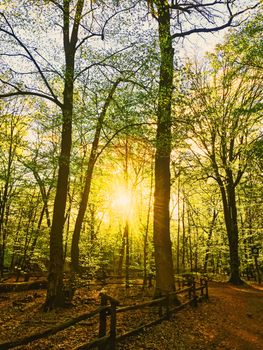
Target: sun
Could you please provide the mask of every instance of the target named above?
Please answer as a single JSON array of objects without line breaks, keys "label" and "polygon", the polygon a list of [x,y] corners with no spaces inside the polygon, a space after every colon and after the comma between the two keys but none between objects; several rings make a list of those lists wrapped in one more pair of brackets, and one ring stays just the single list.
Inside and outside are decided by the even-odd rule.
[{"label": "sun", "polygon": [[113,193],[112,200],[112,207],[113,209],[118,211],[125,219],[129,218],[132,215],[134,207],[133,201],[132,194],[128,189],[123,186],[118,186]]},{"label": "sun", "polygon": [[129,193],[121,192],[117,193],[116,192],[116,196],[114,200],[114,204],[116,207],[125,208],[130,208],[131,204],[131,199]]}]

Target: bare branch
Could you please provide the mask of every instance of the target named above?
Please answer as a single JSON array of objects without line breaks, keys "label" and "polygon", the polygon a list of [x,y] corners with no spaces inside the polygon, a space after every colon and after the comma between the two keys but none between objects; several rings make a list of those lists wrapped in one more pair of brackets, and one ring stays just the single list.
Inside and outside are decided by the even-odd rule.
[{"label": "bare branch", "polygon": [[[230,3],[228,0],[227,5],[227,6],[229,14],[229,18],[228,19],[224,24],[217,26],[209,28],[194,28],[183,32],[175,33],[172,35],[172,39],[177,38],[182,38],[195,33],[209,33],[216,32],[229,27],[234,27],[237,25],[233,24],[233,20],[237,17],[250,10],[252,10],[258,7],[259,3],[258,3],[253,6],[247,7],[247,8],[237,12],[233,14],[231,9],[230,7]],[[201,5],[199,4],[197,5],[192,5],[193,8],[199,8],[202,6],[208,6],[209,4],[205,4]],[[211,3],[210,2],[210,6],[214,4],[224,3],[225,2],[220,2],[214,1],[216,2]]]},{"label": "bare branch", "polygon": [[21,91],[5,93],[6,94],[0,94],[0,98],[5,98],[15,96],[35,96],[39,97],[52,101],[52,102],[57,104],[60,108],[62,105],[59,101],[55,102],[53,98],[47,95],[41,94],[42,93],[37,93],[29,91],[22,91],[21,89]]},{"label": "bare branch", "polygon": [[126,47],[122,48],[121,49],[116,51],[110,55],[106,57],[100,61],[95,63],[93,63],[88,66],[87,66],[80,71],[76,74],[74,80],[78,79],[83,73],[95,66],[99,66],[101,65],[109,59],[113,57],[117,54],[122,52],[128,49],[133,47],[135,44],[136,43],[132,43],[132,44]]},{"label": "bare branch", "polygon": [[61,109],[62,105],[59,101],[60,100],[56,100],[51,96],[40,92],[32,91],[22,90],[17,86],[0,78],[0,82],[11,87],[17,91],[11,91],[6,93],[0,94],[0,98],[5,98],[15,96],[35,96],[43,98],[48,100],[51,101],[56,104],[57,104]]},{"label": "bare branch", "polygon": [[[42,70],[30,51],[29,50],[27,46],[21,41],[15,33],[11,25],[5,15],[1,12],[0,11],[0,15],[5,21],[10,30],[10,31],[7,30],[1,27],[0,26],[0,31],[10,36],[15,39],[22,48],[24,49],[28,56],[28,59],[34,64],[40,75],[43,81],[53,98],[51,100],[56,103],[56,104],[61,105],[57,97],[54,93],[45,76]],[[17,93],[14,94],[17,95]]]},{"label": "bare branch", "polygon": [[78,38],[78,33],[81,19],[81,15],[84,4],[84,0],[78,0],[77,3],[75,15],[71,36],[70,42],[73,47],[76,47],[76,45]]},{"label": "bare branch", "polygon": [[122,127],[115,132],[114,133],[107,141],[103,146],[100,151],[101,152],[98,152],[96,156],[96,161],[101,154],[109,145],[117,135],[121,133],[123,131],[130,128],[138,126],[149,125],[156,125],[156,123],[143,122],[141,123],[136,123],[128,125],[126,125]]},{"label": "bare branch", "polygon": [[76,50],[78,50],[83,44],[84,43],[89,39],[96,36],[99,37],[103,36],[102,35],[101,33],[91,33],[90,31],[90,34],[86,36],[80,41],[76,47]]}]

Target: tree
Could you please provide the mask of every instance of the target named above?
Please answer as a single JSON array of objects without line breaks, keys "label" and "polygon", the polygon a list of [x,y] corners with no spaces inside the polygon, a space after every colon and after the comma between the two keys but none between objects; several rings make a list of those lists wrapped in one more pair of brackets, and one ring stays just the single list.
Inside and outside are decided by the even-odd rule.
[{"label": "tree", "polygon": [[[170,232],[169,213],[170,191],[170,166],[171,144],[171,130],[172,120],[171,113],[173,82],[173,76],[174,54],[173,41],[197,33],[211,33],[235,25],[235,19],[247,10],[256,7],[257,5],[246,7],[238,11],[234,10],[236,1],[231,0],[223,2],[221,0],[205,3],[202,1],[192,1],[185,3],[182,1],[171,1],[152,0],[147,1],[152,15],[158,22],[160,57],[159,90],[157,114],[156,151],[155,160],[155,182],[154,205],[154,239],[156,270],[156,296],[175,290]],[[218,10],[225,11],[226,14],[218,18]]]},{"label": "tree", "polygon": [[[29,14],[19,8],[19,2],[15,3],[13,8],[0,13],[1,20],[0,29],[1,38],[9,45],[6,52],[2,52],[1,56],[4,61],[4,69],[0,81],[4,90],[0,95],[1,99],[16,96],[35,96],[55,104],[61,110],[61,134],[59,162],[50,239],[50,261],[47,296],[44,309],[48,310],[64,304],[65,300],[63,289],[63,230],[65,219],[72,140],[72,127],[74,100],[74,88],[82,76],[89,70],[99,64],[95,62],[88,65],[85,58],[81,57],[81,50],[90,38],[104,39],[106,26],[116,13],[115,8],[104,16],[100,16],[101,23],[92,20],[97,12],[103,11],[103,2],[98,2],[98,6],[94,7],[92,1],[89,5],[84,0],[40,1],[33,5],[31,1],[24,0],[26,6],[33,6],[32,21],[28,20]],[[58,28],[63,32],[55,31],[53,51],[48,49],[43,53],[44,46],[39,48],[39,44],[48,44],[34,36],[35,30],[41,32],[42,28],[48,32]],[[23,69],[19,71],[15,62],[10,58],[14,58],[20,62]],[[17,10],[19,15],[15,18],[9,19],[11,12]],[[106,57],[101,58],[101,64],[109,57],[115,55],[106,53]],[[51,19],[53,27],[49,27]],[[119,11],[126,11],[125,7]],[[34,31],[31,30],[34,23]],[[27,75],[32,79],[26,79]],[[87,19],[89,15],[91,22]],[[60,89],[62,85],[62,94]]]},{"label": "tree", "polygon": [[9,227],[10,215],[11,208],[14,200],[16,190],[15,185],[17,182],[20,175],[21,175],[17,165],[18,154],[23,152],[24,141],[23,139],[26,133],[26,126],[25,122],[21,121],[20,115],[23,113],[24,106],[19,103],[16,99],[13,103],[1,105],[1,120],[0,124],[1,128],[0,137],[0,210],[0,271],[1,277],[3,276],[5,255],[8,236],[11,231]]},{"label": "tree", "polygon": [[251,17],[249,21],[244,22],[240,27],[233,32],[228,35],[228,44],[226,49],[230,60],[232,56],[232,60],[238,65],[248,67],[261,70],[263,68],[263,64],[262,59],[263,55],[262,32],[263,28],[262,21],[263,23],[262,13],[258,11],[255,15]]},{"label": "tree", "polygon": [[[26,174],[29,179],[33,176],[35,181],[33,186],[36,187],[42,200],[42,208],[39,215],[37,225],[30,245],[29,253],[27,257],[27,261],[28,267],[34,258],[35,249],[38,245],[39,238],[42,238],[44,232],[50,231],[51,225],[51,215],[50,210],[51,202],[55,186],[55,180],[57,172],[58,160],[58,147],[57,140],[59,137],[59,133],[56,127],[54,118],[50,120],[51,107],[46,111],[44,103],[41,109],[37,113],[37,118],[33,115],[32,122],[30,126],[30,138],[27,143],[27,153],[19,157],[20,163],[25,167],[27,172]],[[45,217],[46,225],[43,224]],[[39,100],[37,105],[40,106]]]},{"label": "tree", "polygon": [[72,267],[74,271],[78,271],[79,267],[79,242],[81,229],[82,225],[88,202],[93,172],[96,160],[97,160],[99,143],[100,139],[100,135],[103,125],[104,119],[111,101],[114,93],[117,87],[120,82],[120,78],[115,82],[114,82],[105,101],[104,105],[98,119],[89,157],[88,164],[85,176],[83,192],[82,193],[81,200],[76,220],[72,239],[71,252],[71,259]]},{"label": "tree", "polygon": [[239,237],[236,189],[239,184],[246,169],[250,156],[252,144],[256,141],[261,117],[259,111],[263,110],[260,98],[262,94],[262,74],[253,70],[238,67],[224,55],[224,49],[218,51],[213,56],[212,68],[202,74],[194,74],[192,82],[193,91],[188,102],[188,116],[192,120],[191,127],[192,143],[190,147],[196,158],[205,171],[208,177],[212,177],[217,183],[220,189],[223,206],[225,225],[228,238],[230,263],[230,281],[234,284],[241,284],[239,265]]}]

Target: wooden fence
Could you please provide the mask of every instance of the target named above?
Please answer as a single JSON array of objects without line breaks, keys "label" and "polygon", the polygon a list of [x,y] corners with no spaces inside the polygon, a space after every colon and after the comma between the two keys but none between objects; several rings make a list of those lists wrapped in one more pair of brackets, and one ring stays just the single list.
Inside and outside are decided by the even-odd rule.
[{"label": "wooden fence", "polygon": [[[116,346],[116,342],[133,335],[137,334],[142,331],[163,321],[169,319],[172,314],[189,304],[197,306],[199,300],[204,299],[208,299],[208,282],[206,278],[201,278],[198,284],[193,277],[187,280],[183,280],[181,284],[187,284],[188,287],[180,289],[176,292],[170,293],[163,297],[146,302],[130,306],[118,307],[120,303],[118,300],[104,293],[100,293],[101,301],[101,305],[99,313],[99,333],[98,338],[91,342],[87,343],[75,348],[74,350],[85,350],[94,348],[98,348],[100,350],[114,350]],[[156,306],[159,310],[159,317],[153,321],[140,326],[120,335],[117,335],[117,314],[152,306]],[[188,296],[188,300],[174,307],[173,298],[174,295],[185,294]],[[108,335],[107,332],[107,317],[110,317]]]},{"label": "wooden fence", "polygon": [[[24,338],[13,341],[0,344],[0,350],[7,350],[21,345],[25,345],[31,342],[57,333],[81,321],[89,319],[99,315],[99,327],[98,338],[90,342],[77,347],[73,350],[83,350],[97,348],[100,350],[114,350],[116,346],[116,342],[122,340],[127,337],[137,334],[147,328],[157,324],[164,320],[169,319],[172,314],[178,310],[189,304],[197,306],[198,300],[204,299],[208,299],[208,282],[206,278],[201,278],[198,284],[193,277],[189,276],[187,279],[179,280],[179,288],[176,292],[170,293],[160,298],[134,305],[122,307],[120,307],[120,302],[116,299],[104,293],[100,293],[101,303],[99,308],[89,313],[83,314],[64,323],[36,334],[31,335]],[[117,335],[117,316],[118,314],[154,306],[158,308],[158,318],[150,322],[133,329],[123,334]],[[173,302],[173,296],[182,294],[186,296],[187,300],[176,307]],[[108,331],[107,328],[107,318],[110,317]]]}]

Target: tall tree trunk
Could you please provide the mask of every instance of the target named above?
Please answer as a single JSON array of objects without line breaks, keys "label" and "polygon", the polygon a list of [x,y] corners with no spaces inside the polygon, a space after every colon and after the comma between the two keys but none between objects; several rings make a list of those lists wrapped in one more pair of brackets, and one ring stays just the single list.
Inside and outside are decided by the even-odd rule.
[{"label": "tall tree trunk", "polygon": [[[59,159],[59,168],[58,177],[54,207],[50,238],[50,260],[47,296],[44,308],[47,311],[54,308],[54,307],[63,306],[65,302],[65,298],[63,294],[63,231],[65,219],[65,212],[67,197],[67,192],[69,172],[70,155],[71,147],[72,114],[72,99],[70,100],[73,96],[73,85],[68,83],[69,84],[65,84],[64,97],[63,121],[62,132],[61,151]],[[71,97],[69,92],[71,89]]]},{"label": "tall tree trunk", "polygon": [[85,214],[87,208],[90,191],[93,172],[95,164],[97,159],[98,153],[98,149],[101,131],[106,114],[114,93],[117,87],[121,80],[119,79],[113,84],[105,102],[102,111],[99,116],[96,127],[94,138],[93,140],[89,158],[87,170],[86,169],[84,188],[81,198],[81,200],[76,220],[73,234],[72,238],[71,253],[71,266],[73,271],[77,272],[79,268],[79,243],[81,230]]},{"label": "tall tree trunk", "polygon": [[[46,203],[44,203],[39,217],[36,231],[34,235],[32,243],[30,248],[30,252],[28,258],[28,263],[30,264],[32,258],[34,254],[35,249],[40,232],[42,223],[44,216],[46,208]],[[49,228],[51,227],[49,226],[48,226]]]},{"label": "tall tree trunk", "polygon": [[11,121],[10,130],[10,142],[8,151],[7,172],[3,190],[3,194],[0,197],[0,276],[3,277],[4,267],[5,254],[6,242],[7,230],[6,230],[9,214],[8,216],[9,211],[7,210],[8,204],[7,205],[10,190],[12,186],[10,185],[11,175],[11,169],[13,161],[14,155],[14,151],[16,147],[13,145],[14,129],[13,121]]},{"label": "tall tree trunk", "polygon": [[144,234],[144,238],[143,257],[143,268],[144,272],[143,281],[143,288],[146,288],[147,284],[147,273],[148,253],[148,238],[150,219],[151,207],[153,191],[153,162],[152,160],[151,169],[151,175],[150,188],[150,192],[148,206],[146,222],[145,230]]},{"label": "tall tree trunk", "polygon": [[154,249],[156,269],[156,282],[155,297],[175,290],[175,285],[172,254],[172,246],[170,236],[170,217],[169,213],[170,193],[170,165],[171,143],[171,111],[173,80],[173,63],[174,51],[172,45],[172,40],[170,30],[170,13],[168,3],[164,1],[155,1],[158,11],[159,44],[161,53],[158,100],[157,123],[156,148],[155,161],[155,182],[154,205],[154,220],[153,233]]},{"label": "tall tree trunk", "polygon": [[188,204],[187,209],[187,217],[188,229],[189,247],[189,259],[190,271],[193,272],[193,257],[192,240],[191,223],[190,207]]},{"label": "tall tree trunk", "polygon": [[90,203],[89,207],[90,215],[89,227],[90,235],[90,243],[93,245],[95,243],[97,236],[97,232],[95,230],[95,216],[96,210],[95,212],[95,207],[94,203],[92,206]]},{"label": "tall tree trunk", "polygon": [[58,177],[54,204],[53,217],[50,236],[50,261],[48,281],[48,287],[46,299],[44,307],[45,311],[64,305],[66,297],[63,292],[63,230],[65,219],[65,211],[67,199],[68,182],[70,166],[70,159],[72,140],[72,126],[73,104],[74,80],[75,59],[76,47],[78,39],[78,33],[84,2],[84,0],[78,0],[76,7],[74,22],[71,29],[70,23],[72,16],[70,12],[70,1],[64,0],[63,5],[63,13],[64,19],[63,30],[63,34],[65,58],[65,72],[63,98],[62,113],[62,126],[61,147],[59,159]]},{"label": "tall tree trunk", "polygon": [[194,271],[196,272],[198,271],[198,267],[199,255],[198,256],[199,249],[198,251],[199,245],[198,246],[199,238],[199,233],[198,226],[196,226],[195,231],[195,246],[194,263]]},{"label": "tall tree trunk", "polygon": [[125,250],[126,241],[125,239],[125,235],[123,232],[122,236],[122,240],[120,249],[119,254],[118,268],[117,273],[118,276],[122,276],[123,265]]},{"label": "tall tree trunk", "polygon": [[65,263],[67,256],[68,249],[69,237],[70,224],[71,216],[71,202],[67,211],[66,220],[66,228],[65,241],[64,246],[63,259],[64,263]]},{"label": "tall tree trunk", "polygon": [[206,274],[207,270],[208,262],[209,258],[211,242],[212,235],[213,233],[214,227],[218,214],[214,208],[213,213],[212,221],[211,221],[208,233],[207,243],[204,261],[204,271]]},{"label": "tall tree trunk", "polygon": [[[252,215],[251,208],[248,208],[247,212],[248,216],[248,220],[249,236],[250,236],[248,242],[246,242],[247,240],[244,242],[246,246],[245,247],[245,258],[247,259],[249,258],[248,251],[250,247],[250,249],[254,246],[253,233],[253,219]],[[258,283],[261,284],[261,276],[260,269],[258,261],[258,256],[256,255],[253,256],[254,260],[254,265],[256,274],[256,278]],[[247,246],[248,244],[248,248]]]},{"label": "tall tree trunk", "polygon": [[226,190],[221,181],[219,182],[223,204],[224,213],[224,217],[228,239],[229,244],[230,260],[230,277],[229,282],[234,283],[232,284],[239,285],[243,283],[240,277],[239,264],[238,241],[238,234],[237,213],[235,191],[235,187],[230,173],[228,176],[228,182]]},{"label": "tall tree trunk", "polygon": [[230,229],[228,234],[230,249],[230,265],[231,271],[230,282],[234,284],[242,284],[243,282],[240,277],[240,273],[239,268],[240,265],[238,247],[239,237],[237,217],[237,209],[236,202],[235,187],[233,183],[232,176],[231,174],[227,188],[229,211],[229,217],[230,221],[229,223]]},{"label": "tall tree trunk", "polygon": [[[125,244],[126,242],[125,249],[126,258],[125,263],[125,280],[126,288],[129,288],[129,282],[130,262],[130,247],[129,226],[129,220],[128,216],[129,208],[126,208],[125,226],[124,230]],[[125,144],[125,155],[124,172],[124,176],[126,193],[128,193],[129,185],[129,147],[128,136],[126,133]]]},{"label": "tall tree trunk", "polygon": [[125,258],[126,256],[125,263],[125,282],[126,288],[128,288],[130,287],[129,283],[130,277],[130,249],[129,232],[129,225],[128,218],[125,223],[124,233],[126,245],[125,246]]},{"label": "tall tree trunk", "polygon": [[183,195],[182,212],[182,267],[183,273],[186,270],[185,261],[186,243],[186,239],[185,224],[185,195]]},{"label": "tall tree trunk", "polygon": [[178,176],[178,181],[177,198],[177,220],[178,224],[177,231],[177,235],[176,256],[176,271],[178,275],[180,272],[180,173]]}]

